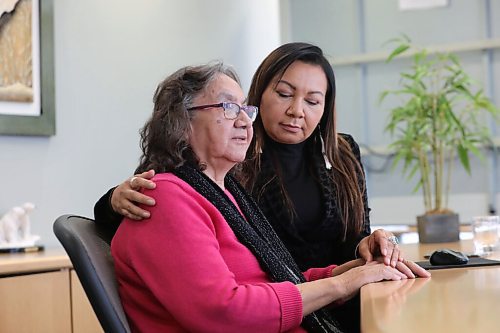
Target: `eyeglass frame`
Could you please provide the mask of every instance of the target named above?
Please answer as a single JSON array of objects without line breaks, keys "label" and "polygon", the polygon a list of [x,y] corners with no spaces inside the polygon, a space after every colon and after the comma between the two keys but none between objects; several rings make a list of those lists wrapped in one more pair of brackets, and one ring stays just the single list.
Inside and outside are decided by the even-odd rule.
[{"label": "eyeglass frame", "polygon": [[[218,108],[222,107],[224,111],[224,116],[226,119],[233,120],[237,118],[241,112],[242,111],[250,118],[253,123],[256,120],[258,112],[258,108],[257,106],[247,105],[240,106],[239,104],[232,102],[222,102],[220,103],[195,106],[187,108],[187,111],[201,110],[211,108]],[[238,108],[238,112],[237,112],[235,117],[232,118],[227,116],[227,111],[230,107],[230,105],[236,105]],[[254,115],[252,118],[249,114],[245,109],[249,108],[249,107],[254,109],[255,111]]]}]

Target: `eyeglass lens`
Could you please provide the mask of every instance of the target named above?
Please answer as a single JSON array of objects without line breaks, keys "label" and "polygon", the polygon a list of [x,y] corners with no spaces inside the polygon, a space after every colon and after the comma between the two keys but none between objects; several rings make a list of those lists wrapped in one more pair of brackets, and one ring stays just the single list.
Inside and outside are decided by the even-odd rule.
[{"label": "eyeglass lens", "polygon": [[238,104],[234,103],[224,103],[223,106],[226,118],[231,119],[235,119],[239,115],[240,111],[244,111],[253,122],[256,119],[257,113],[257,108],[254,106],[241,106],[241,108]]}]

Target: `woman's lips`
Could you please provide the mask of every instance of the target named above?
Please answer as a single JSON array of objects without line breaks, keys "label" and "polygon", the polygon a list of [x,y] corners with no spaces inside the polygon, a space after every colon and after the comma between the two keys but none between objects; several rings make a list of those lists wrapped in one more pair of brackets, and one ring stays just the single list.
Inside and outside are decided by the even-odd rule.
[{"label": "woman's lips", "polygon": [[239,143],[246,143],[247,141],[247,140],[246,136],[236,136],[238,137],[233,137],[232,140],[234,140],[238,142]]},{"label": "woman's lips", "polygon": [[284,130],[292,133],[296,133],[301,131],[301,127],[297,125],[292,124],[288,124],[282,123],[280,125]]}]

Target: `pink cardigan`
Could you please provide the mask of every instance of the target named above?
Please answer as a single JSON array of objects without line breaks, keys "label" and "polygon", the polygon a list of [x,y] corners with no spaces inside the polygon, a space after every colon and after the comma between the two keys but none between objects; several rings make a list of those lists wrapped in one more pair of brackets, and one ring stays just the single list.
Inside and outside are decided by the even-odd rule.
[{"label": "pink cardigan", "polygon": [[[300,326],[302,315],[302,299],[297,287],[289,282],[274,283],[262,269],[254,255],[236,237],[221,214],[214,206],[187,184],[171,173],[155,175],[156,189],[145,193],[156,200],[156,205],[150,209],[152,218],[141,222],[124,219],[112,241],[112,249],[122,302],[132,330],[138,332],[283,332],[305,332]],[[331,276],[331,271],[335,266],[319,269],[310,269],[305,273],[306,279],[313,280]],[[226,191],[228,195],[234,202],[234,198]]]}]

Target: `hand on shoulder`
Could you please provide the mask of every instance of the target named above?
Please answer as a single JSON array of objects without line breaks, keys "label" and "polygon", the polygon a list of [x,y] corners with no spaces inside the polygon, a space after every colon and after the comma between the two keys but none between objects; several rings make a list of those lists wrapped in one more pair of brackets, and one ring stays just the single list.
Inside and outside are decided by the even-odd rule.
[{"label": "hand on shoulder", "polygon": [[136,175],[126,180],[113,191],[111,198],[111,206],[114,211],[128,218],[135,220],[140,220],[151,217],[149,211],[143,209],[138,205],[154,206],[155,202],[154,199],[139,192],[142,189],[153,189],[157,186],[151,179],[155,174],[154,170],[150,170]]}]

